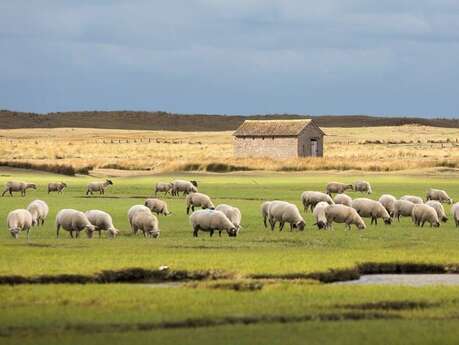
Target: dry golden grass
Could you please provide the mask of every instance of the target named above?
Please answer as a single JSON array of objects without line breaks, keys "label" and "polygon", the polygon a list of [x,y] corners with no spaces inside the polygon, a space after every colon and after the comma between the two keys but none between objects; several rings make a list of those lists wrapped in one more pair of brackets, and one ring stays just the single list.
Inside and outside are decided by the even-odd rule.
[{"label": "dry golden grass", "polygon": [[355,128],[326,128],[325,157],[278,160],[255,158],[234,158],[231,132],[177,132],[88,129],[32,129],[0,130],[0,160],[27,162],[43,164],[68,164],[77,168],[88,166],[160,172],[185,170],[201,170],[228,171],[234,169],[270,170],[277,171],[304,170],[342,170],[389,171],[441,166],[452,167],[459,167],[459,131],[455,129],[415,126]]}]

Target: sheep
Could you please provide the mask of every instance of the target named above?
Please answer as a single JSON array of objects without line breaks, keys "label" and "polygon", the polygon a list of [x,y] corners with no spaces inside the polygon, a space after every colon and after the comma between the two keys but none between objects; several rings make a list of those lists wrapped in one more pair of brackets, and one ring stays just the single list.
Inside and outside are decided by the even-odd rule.
[{"label": "sheep", "polygon": [[192,226],[193,232],[193,237],[198,237],[199,230],[209,232],[212,238],[214,231],[219,231],[219,237],[224,229],[228,234],[229,237],[236,237],[239,231],[233,223],[227,218],[225,214],[221,211],[207,209],[205,210],[199,210],[192,213],[190,217],[190,222]]},{"label": "sheep", "polygon": [[396,199],[393,195],[387,194],[383,194],[379,199],[378,201],[382,204],[387,211],[391,217],[394,217],[394,204],[395,206]]},{"label": "sheep", "polygon": [[187,195],[186,200],[186,206],[187,204],[186,212],[188,216],[190,209],[190,207],[193,212],[195,208],[196,207],[200,207],[203,209],[215,209],[215,207],[211,200],[209,196],[205,195],[206,194],[195,192],[197,193],[192,193]]},{"label": "sheep", "polygon": [[424,204],[415,204],[412,211],[412,220],[415,225],[423,227],[426,222],[430,223],[431,227],[439,227],[440,223],[438,218],[437,213],[434,208],[428,205]]},{"label": "sheep", "polygon": [[7,192],[12,196],[13,196],[13,192],[20,192],[22,197],[26,195],[26,190],[28,189],[32,189],[36,190],[37,189],[36,184],[32,183],[24,182],[12,181],[8,181],[5,185],[5,189],[2,194],[2,198]]},{"label": "sheep", "polygon": [[336,204],[340,204],[345,205],[351,207],[352,202],[352,198],[349,196],[343,193],[341,194],[336,194],[335,198],[334,199],[334,203]]},{"label": "sheep", "polygon": [[309,207],[311,211],[312,212],[315,206],[320,202],[326,202],[331,205],[335,202],[331,199],[330,195],[328,195],[324,193],[316,191],[304,191],[301,195],[301,200],[304,207],[304,210],[306,213]]},{"label": "sheep", "polygon": [[370,194],[372,193],[372,189],[370,183],[367,181],[356,181],[354,184],[354,191],[361,192],[367,192],[365,193]]},{"label": "sheep", "polygon": [[155,196],[156,196],[158,192],[164,192],[164,196],[165,196],[170,192],[173,187],[173,184],[171,183],[162,183],[160,182],[155,185]]},{"label": "sheep", "polygon": [[451,208],[451,212],[453,215],[453,219],[455,220],[455,224],[457,228],[459,225],[459,202],[454,204],[453,204]]},{"label": "sheep", "polygon": [[336,193],[342,194],[343,193],[348,189],[353,190],[353,185],[351,184],[347,184],[336,182],[331,182],[327,184],[326,189],[326,193],[331,196],[331,194]]},{"label": "sheep", "polygon": [[104,194],[105,190],[109,185],[113,185],[113,182],[110,180],[108,179],[104,182],[92,182],[87,185],[87,188],[86,195],[91,194],[91,196],[94,192],[98,192],[102,195]]},{"label": "sheep", "polygon": [[167,216],[171,214],[173,212],[169,212],[166,202],[162,200],[154,198],[148,198],[150,199],[146,199],[144,205],[149,208],[152,211],[150,212],[154,212],[158,215],[163,214],[161,215]]},{"label": "sheep", "polygon": [[438,202],[451,204],[454,202],[453,201],[449,196],[446,191],[437,189],[430,188],[427,192],[426,197],[426,201],[433,200],[440,201]]},{"label": "sheep", "polygon": [[331,205],[325,209],[325,214],[327,222],[327,226],[333,228],[333,222],[340,223],[345,223],[347,229],[351,230],[351,225],[355,225],[358,229],[363,230],[366,228],[366,224],[354,208],[345,205],[339,204]]},{"label": "sheep", "polygon": [[75,238],[78,238],[80,231],[87,230],[88,237],[92,238],[92,234],[95,230],[95,226],[91,224],[91,223],[83,212],[73,209],[62,209],[57,213],[56,218],[56,237],[59,238],[59,233],[61,227],[70,233],[71,238],[74,238],[73,234],[75,231]]},{"label": "sheep", "polygon": [[411,217],[413,208],[415,204],[413,202],[406,200],[396,200],[394,203],[394,207],[393,216],[394,220],[396,217],[400,222],[400,216],[409,217]]},{"label": "sheep", "polygon": [[440,221],[445,222],[447,222],[448,221],[448,217],[447,217],[443,206],[439,201],[435,200],[430,200],[425,203],[425,204],[434,208]]},{"label": "sheep", "polygon": [[400,198],[400,200],[405,200],[410,201],[415,204],[423,204],[423,199],[421,197],[410,195],[405,195]]},{"label": "sheep", "polygon": [[215,210],[223,212],[228,219],[232,222],[235,227],[237,231],[239,231],[241,227],[241,214],[240,209],[226,204],[219,204],[215,209]]},{"label": "sheep", "polygon": [[313,211],[313,215],[316,221],[317,222],[313,225],[317,225],[319,229],[322,229],[327,227],[327,219],[325,213],[326,208],[331,205],[326,202],[319,202],[315,207]]},{"label": "sheep", "polygon": [[266,201],[262,203],[261,208],[261,212],[263,220],[264,226],[266,228],[267,228],[267,224],[268,212],[269,206],[271,202],[272,201]]},{"label": "sheep", "polygon": [[63,191],[67,186],[67,184],[63,182],[56,182],[54,183],[49,183],[48,186],[48,194],[50,194],[52,192],[58,192],[58,194],[62,193]]},{"label": "sheep", "polygon": [[391,224],[391,218],[388,212],[380,202],[373,200],[365,198],[359,198],[353,200],[352,204],[352,208],[354,208],[361,217],[367,217],[371,218],[371,223],[377,225],[377,219],[382,218],[385,224]]},{"label": "sheep", "polygon": [[291,231],[296,228],[303,231],[305,226],[305,222],[300,213],[296,205],[283,201],[274,201],[270,203],[268,210],[268,216],[269,222],[273,231],[277,222],[281,223],[280,224],[279,228],[282,232],[285,223],[289,223]]},{"label": "sheep", "polygon": [[[109,237],[114,238],[119,234],[119,230],[114,227],[113,222],[111,215],[103,211],[99,210],[90,210],[85,212],[85,214],[90,223],[95,226],[95,231],[99,232],[99,238],[101,238],[101,230],[107,231]],[[92,238],[92,231],[90,236]]]},{"label": "sheep", "polygon": [[10,212],[7,217],[7,225],[11,235],[16,239],[18,239],[20,231],[27,231],[27,238],[29,241],[29,233],[32,226],[33,221],[32,216],[28,210],[24,209],[17,209]]},{"label": "sheep", "polygon": [[134,229],[132,225],[132,220],[135,213],[140,212],[146,212],[147,214],[151,214],[151,210],[147,207],[143,205],[133,205],[128,211],[128,220],[130,224],[131,228],[134,233],[136,233],[136,231],[134,231]]},{"label": "sheep", "polygon": [[49,208],[45,201],[39,200],[34,200],[28,205],[27,210],[31,213],[32,217],[32,224],[35,225],[44,225],[45,220],[49,212]]},{"label": "sheep", "polygon": [[185,195],[198,192],[197,185],[196,181],[195,181],[176,180],[172,182],[172,189],[171,194],[174,196],[179,196],[180,192],[183,192],[183,195]]},{"label": "sheep", "polygon": [[133,214],[131,220],[130,224],[133,231],[136,234],[139,230],[143,232],[145,238],[146,237],[159,238],[160,234],[159,223],[157,217],[148,210],[148,212],[144,211],[138,211]]}]

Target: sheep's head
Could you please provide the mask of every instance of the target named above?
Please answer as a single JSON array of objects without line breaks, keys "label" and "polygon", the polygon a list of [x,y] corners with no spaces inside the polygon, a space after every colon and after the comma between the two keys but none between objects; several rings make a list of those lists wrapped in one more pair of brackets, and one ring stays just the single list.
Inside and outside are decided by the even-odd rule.
[{"label": "sheep's head", "polygon": [[231,237],[236,237],[239,231],[240,230],[236,227],[233,227],[231,228],[227,231],[230,238]]},{"label": "sheep's head", "polygon": [[351,184],[348,185],[344,188],[347,189],[354,190],[354,186]]},{"label": "sheep's head", "polygon": [[36,184],[32,183],[28,183],[30,184],[27,184],[27,188],[30,188],[36,190],[37,189]]},{"label": "sheep's head", "polygon": [[193,180],[190,181],[190,182],[193,186],[198,187],[198,185],[197,181]]},{"label": "sheep's head", "polygon": [[32,226],[36,226],[38,224],[38,220],[36,219],[32,219]]},{"label": "sheep's head", "polygon": [[96,229],[94,225],[90,224],[85,226],[85,231],[86,229],[88,238],[92,238],[93,236],[93,234],[95,230]]},{"label": "sheep's head", "polygon": [[10,229],[10,234],[11,234],[13,238],[18,239],[20,230],[19,228],[12,228],[14,229]]},{"label": "sheep's head", "polygon": [[115,237],[119,234],[119,230],[115,228],[110,228],[109,230],[108,228],[108,233],[111,238],[117,238]]},{"label": "sheep's head", "polygon": [[315,225],[317,225],[318,229],[322,229],[326,228],[326,224],[327,226],[326,222],[322,221],[318,221]]},{"label": "sheep's head", "polygon": [[112,185],[113,185],[113,182],[111,180],[107,179],[106,180],[107,184]]},{"label": "sheep's head", "polygon": [[442,215],[441,221],[445,223],[446,222],[448,221],[448,218],[445,214],[443,217]]},{"label": "sheep's head", "polygon": [[160,233],[159,229],[157,230],[153,230],[149,231],[149,235],[153,238],[158,238],[160,237]]},{"label": "sheep's head", "polygon": [[61,182],[61,185],[66,188],[67,186],[67,184],[63,182]]},{"label": "sheep's head", "polygon": [[453,199],[451,198],[449,198],[447,202],[449,204],[453,204]]},{"label": "sheep's head", "polygon": [[433,227],[440,227],[440,222],[436,221],[435,220],[432,224]]},{"label": "sheep's head", "polygon": [[293,228],[296,228],[300,230],[301,231],[303,231],[305,226],[305,224],[304,220],[301,220],[299,221],[293,225]]},{"label": "sheep's head", "polygon": [[357,224],[357,226],[359,230],[363,230],[367,228],[366,227],[365,223],[362,222],[362,223]]},{"label": "sheep's head", "polygon": [[386,218],[384,218],[384,222],[386,225],[390,225],[392,222],[392,218],[390,217]]}]

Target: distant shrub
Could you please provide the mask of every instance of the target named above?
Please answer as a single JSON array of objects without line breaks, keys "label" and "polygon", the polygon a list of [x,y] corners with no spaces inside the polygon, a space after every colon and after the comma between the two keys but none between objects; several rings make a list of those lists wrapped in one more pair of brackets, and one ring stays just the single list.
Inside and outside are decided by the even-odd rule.
[{"label": "distant shrub", "polygon": [[0,161],[0,166],[4,166],[8,167],[26,169],[30,169],[55,173],[70,176],[74,176],[76,173],[81,174],[89,174],[89,172],[93,167],[89,166],[83,167],[76,169],[73,166],[64,164],[45,164],[47,163],[40,164],[28,162],[14,161]]}]

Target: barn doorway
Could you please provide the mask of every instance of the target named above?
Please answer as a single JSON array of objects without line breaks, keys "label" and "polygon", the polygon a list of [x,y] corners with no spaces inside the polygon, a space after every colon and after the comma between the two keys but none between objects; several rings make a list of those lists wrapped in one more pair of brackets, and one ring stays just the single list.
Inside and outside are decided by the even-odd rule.
[{"label": "barn doorway", "polygon": [[318,147],[318,143],[317,139],[311,139],[311,156],[313,157],[317,157],[319,156]]}]

